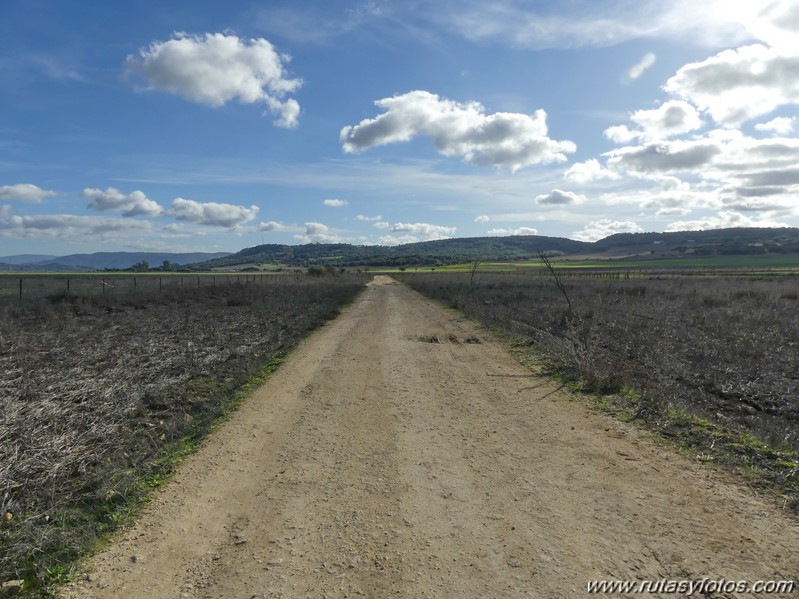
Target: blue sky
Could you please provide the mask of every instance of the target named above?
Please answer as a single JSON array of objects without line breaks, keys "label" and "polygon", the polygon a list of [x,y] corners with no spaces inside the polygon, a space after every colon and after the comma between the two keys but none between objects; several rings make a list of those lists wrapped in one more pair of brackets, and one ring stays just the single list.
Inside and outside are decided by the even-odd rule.
[{"label": "blue sky", "polygon": [[112,251],[233,251],[261,243],[345,242],[387,245],[447,237],[536,234],[593,240],[618,232],[799,225],[799,45],[799,1],[733,3],[717,0],[421,1],[203,1],[86,3],[82,0],[3,0],[0,11],[0,254]]}]

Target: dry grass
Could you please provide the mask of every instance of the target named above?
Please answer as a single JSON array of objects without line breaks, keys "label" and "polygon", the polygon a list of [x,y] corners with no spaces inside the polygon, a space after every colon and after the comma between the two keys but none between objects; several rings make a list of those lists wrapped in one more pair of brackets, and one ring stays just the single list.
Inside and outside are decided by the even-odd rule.
[{"label": "dry grass", "polygon": [[117,299],[73,299],[62,303],[0,308],[0,406],[3,422],[0,432],[0,515],[7,514],[0,525],[0,582],[25,578],[27,588],[46,592],[51,582],[64,577],[71,561],[92,546],[99,534],[114,528],[170,470],[180,455],[189,449],[230,406],[230,401],[240,387],[308,332],[336,314],[362,288],[363,278],[341,277],[278,279],[267,284],[206,288]]},{"label": "dry grass", "polygon": [[[511,334],[553,373],[586,391],[603,394],[602,403],[641,421],[688,446],[709,460],[728,461],[743,473],[755,475],[759,484],[780,487],[799,510],[799,331],[797,281],[792,278],[753,279],[689,278],[606,280],[567,278],[561,291],[550,277],[480,273],[471,281],[469,275],[423,274],[397,277],[427,295],[442,300],[489,325]],[[563,291],[568,294],[574,309],[569,310]]]}]

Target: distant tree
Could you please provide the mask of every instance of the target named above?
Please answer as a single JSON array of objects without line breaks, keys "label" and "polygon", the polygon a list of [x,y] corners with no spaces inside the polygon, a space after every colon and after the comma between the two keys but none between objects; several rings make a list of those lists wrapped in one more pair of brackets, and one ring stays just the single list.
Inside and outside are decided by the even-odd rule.
[{"label": "distant tree", "polygon": [[177,265],[168,260],[164,260],[161,267],[161,270],[165,272],[171,272],[177,270]]},{"label": "distant tree", "polygon": [[133,265],[130,269],[135,272],[145,272],[149,270],[149,264],[145,259]]}]

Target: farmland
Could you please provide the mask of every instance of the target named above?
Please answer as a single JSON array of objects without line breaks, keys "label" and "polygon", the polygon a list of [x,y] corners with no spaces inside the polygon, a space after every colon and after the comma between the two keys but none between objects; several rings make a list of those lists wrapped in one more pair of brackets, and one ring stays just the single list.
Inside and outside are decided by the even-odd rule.
[{"label": "farmland", "polygon": [[402,274],[398,278],[428,296],[443,301],[476,319],[513,337],[520,356],[584,391],[601,393],[603,404],[695,448],[707,461],[729,461],[738,469],[753,476],[753,484],[785,485],[785,502],[799,508],[799,380],[799,319],[799,283],[794,276],[751,277],[738,270],[737,276],[638,275],[627,279],[621,273],[608,277],[594,271],[570,271],[557,266],[562,290],[544,269],[524,274],[502,274],[489,272]]},{"label": "farmland", "polygon": [[[116,565],[98,578],[88,577],[73,596],[125,596],[105,593],[125,570],[125,584],[162,584],[173,593],[172,576],[187,589],[242,593],[251,577],[276,587],[332,588],[328,575],[347,562],[348,589],[378,593],[411,581],[420,547],[428,547],[434,567],[415,580],[420,593],[441,584],[433,574],[446,566],[450,581],[472,596],[494,570],[475,570],[470,556],[513,536],[500,522],[519,521],[526,537],[496,567],[506,581],[524,560],[540,563],[535,547],[541,534],[555,551],[586,550],[547,574],[552,590],[564,586],[563,566],[574,575],[597,569],[595,546],[601,546],[620,572],[636,570],[649,542],[636,536],[656,519],[662,524],[658,551],[680,552],[697,564],[705,539],[716,535],[716,546],[730,546],[729,513],[751,510],[736,492],[711,484],[731,505],[716,500],[717,519],[690,511],[711,499],[692,487],[707,474],[690,472],[682,483],[692,499],[671,507],[666,488],[688,467],[680,461],[662,482],[643,481],[649,471],[666,472],[667,463],[622,423],[610,425],[582,412],[561,389],[570,386],[613,415],[643,424],[687,449],[691,462],[722,463],[739,471],[754,492],[777,493],[782,510],[798,510],[799,346],[799,289],[794,277],[713,274],[556,268],[562,288],[547,270],[531,265],[513,274],[499,270],[397,273],[396,278],[503,334],[532,373],[517,363],[481,328],[383,276],[338,319],[339,308],[356,297],[367,277],[320,268],[309,275],[98,275],[75,277],[24,277],[21,306],[13,285],[0,309],[3,427],[0,431],[0,512],[11,515],[0,526],[0,577],[45,592],[73,576],[75,559],[95,547],[97,539],[127,523],[153,491],[308,331],[337,318],[262,388],[218,444],[177,482],[173,506],[127,535],[121,549],[111,549]],[[548,510],[575,524],[568,537],[530,519]],[[673,525],[688,514],[704,523],[687,542]],[[586,526],[600,514],[610,522],[584,538]],[[486,527],[463,534],[476,508]],[[153,551],[149,575],[130,565]],[[376,557],[360,566],[359,553],[341,557],[342,548]],[[654,556],[645,568],[660,575],[662,564]],[[284,575],[260,564],[285,561]],[[300,530],[304,548],[286,553]],[[196,569],[196,545],[210,562]],[[766,540],[769,533],[754,529],[746,533]],[[642,514],[641,496],[655,498]],[[624,535],[627,544],[616,543],[611,530]],[[208,509],[221,521],[208,524]],[[254,558],[242,561],[241,546]]]},{"label": "farmland", "polygon": [[25,295],[21,307],[13,293],[0,308],[0,402],[4,421],[0,433],[0,513],[7,515],[0,531],[0,581],[28,579],[30,585],[44,588],[62,576],[71,560],[91,547],[99,534],[114,529],[234,403],[240,389],[272,367],[302,336],[332,317],[363,288],[364,279],[356,275],[254,278],[196,279],[165,278],[159,291],[157,278],[140,277],[134,290],[131,278],[104,278],[112,284],[101,288],[101,276],[73,278],[68,295],[63,278],[26,278],[24,290],[45,290]]}]

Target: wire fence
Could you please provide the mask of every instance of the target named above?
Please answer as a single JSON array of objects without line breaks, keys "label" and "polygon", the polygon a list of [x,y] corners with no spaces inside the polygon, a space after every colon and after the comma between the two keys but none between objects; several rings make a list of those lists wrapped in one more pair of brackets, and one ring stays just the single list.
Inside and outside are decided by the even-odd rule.
[{"label": "wire fence", "polygon": [[35,302],[60,301],[69,298],[84,298],[105,296],[109,298],[121,299],[160,292],[170,292],[208,287],[219,287],[237,285],[266,285],[291,278],[299,278],[307,275],[301,272],[284,272],[286,273],[254,274],[249,273],[233,274],[201,274],[197,275],[183,274],[118,274],[52,275],[46,274],[18,275],[0,275],[0,304],[7,305],[11,304],[24,305]]}]

